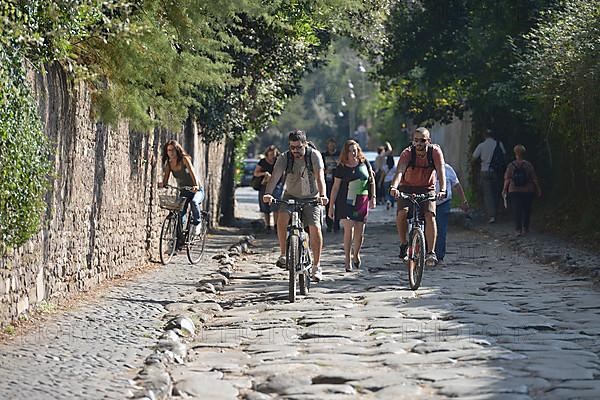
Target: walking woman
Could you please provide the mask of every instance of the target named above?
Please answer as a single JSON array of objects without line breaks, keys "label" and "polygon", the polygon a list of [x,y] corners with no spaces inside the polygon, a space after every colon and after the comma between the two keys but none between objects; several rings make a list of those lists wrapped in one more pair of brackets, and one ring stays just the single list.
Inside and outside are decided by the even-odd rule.
[{"label": "walking woman", "polygon": [[[279,155],[279,151],[274,145],[270,145],[265,149],[263,158],[258,163],[253,174],[256,177],[263,177],[258,195],[259,208],[264,217],[265,225],[267,233],[271,233],[272,230],[270,218],[272,211],[270,205],[264,203],[263,198],[266,186],[270,179],[273,172],[273,168],[276,160]],[[281,188],[278,184],[275,189],[273,195],[275,198],[279,199],[281,195]],[[273,212],[274,226],[277,224],[277,213]]]},{"label": "walking woman", "polygon": [[168,182],[171,172],[175,178],[178,187],[188,186],[192,190],[181,190],[180,195],[189,199],[193,216],[191,234],[194,235],[199,232],[198,225],[201,220],[200,216],[201,204],[205,197],[204,189],[197,178],[192,164],[191,157],[176,140],[170,140],[164,145],[162,157],[164,165],[163,167],[164,173],[163,180],[159,187],[164,187]]},{"label": "walking woman", "polygon": [[358,143],[353,140],[347,140],[340,155],[339,163],[335,171],[335,177],[330,199],[328,213],[331,219],[335,215],[336,207],[344,231],[345,270],[349,272],[354,268],[359,269],[361,264],[360,251],[363,241],[363,236],[369,208],[376,208],[376,191],[374,174]]},{"label": "walking woman", "polygon": [[508,198],[514,210],[516,236],[526,235],[529,231],[531,209],[534,195],[541,197],[542,193],[533,165],[528,161],[523,158],[526,150],[523,145],[517,144],[514,148],[515,161],[512,162],[507,166],[504,177],[503,196]]}]

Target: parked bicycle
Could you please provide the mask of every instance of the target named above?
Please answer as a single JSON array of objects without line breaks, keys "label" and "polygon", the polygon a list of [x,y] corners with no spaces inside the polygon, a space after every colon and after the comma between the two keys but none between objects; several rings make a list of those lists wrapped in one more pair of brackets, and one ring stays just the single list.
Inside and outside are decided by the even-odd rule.
[{"label": "parked bicycle", "polygon": [[[190,200],[179,195],[167,194],[159,194],[159,206],[169,211],[162,225],[159,246],[160,257],[161,263],[165,265],[169,263],[177,250],[185,248],[189,262],[196,265],[202,258],[204,253],[209,220],[209,213],[205,211],[201,211],[201,220],[195,235],[191,235],[192,219],[192,213],[190,205]],[[191,190],[191,187],[177,187],[165,184],[165,188],[176,189],[180,191],[185,190]]]},{"label": "parked bicycle", "polygon": [[312,262],[312,254],[309,245],[309,236],[305,229],[301,218],[304,207],[309,206],[316,206],[320,205],[319,200],[298,200],[290,199],[286,201],[274,199],[273,204],[279,204],[287,209],[291,214],[290,222],[287,231],[288,233],[286,243],[286,264],[289,274],[289,289],[288,298],[290,302],[295,302],[296,298],[297,285],[301,295],[306,295],[310,288],[310,278]]},{"label": "parked bicycle", "polygon": [[409,286],[411,290],[417,290],[420,286],[423,274],[425,262],[426,248],[424,221],[421,216],[420,205],[421,202],[435,200],[435,196],[427,193],[423,194],[415,194],[400,192],[400,197],[411,200],[412,205],[408,219],[408,242],[407,255],[405,259],[407,263],[409,282]]}]

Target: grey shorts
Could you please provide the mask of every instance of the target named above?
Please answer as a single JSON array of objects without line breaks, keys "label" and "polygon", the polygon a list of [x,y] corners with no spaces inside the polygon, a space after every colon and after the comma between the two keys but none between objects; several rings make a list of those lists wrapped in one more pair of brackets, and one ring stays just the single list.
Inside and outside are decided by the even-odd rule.
[{"label": "grey shorts", "polygon": [[[301,217],[302,221],[305,226],[315,226],[321,229],[323,210],[323,206],[318,206],[306,205],[303,209],[303,213]],[[285,207],[281,206],[278,211],[281,212],[286,212],[289,214],[291,214]],[[285,196],[281,200],[287,200],[290,198]]]}]

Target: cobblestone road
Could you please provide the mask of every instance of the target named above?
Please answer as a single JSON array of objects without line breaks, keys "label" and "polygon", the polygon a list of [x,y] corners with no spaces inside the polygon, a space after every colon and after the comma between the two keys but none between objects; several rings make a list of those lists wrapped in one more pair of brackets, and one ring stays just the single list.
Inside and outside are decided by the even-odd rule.
[{"label": "cobblestone road", "polygon": [[189,363],[177,369],[187,382],[201,382],[187,391],[201,397],[209,391],[211,398],[284,398],[303,399],[390,398],[531,399],[598,398],[600,367],[598,356],[600,349],[600,295],[587,278],[562,275],[552,268],[536,264],[490,237],[471,231],[451,230],[447,267],[426,270],[422,288],[415,292],[408,290],[405,270],[396,259],[397,248],[395,231],[389,221],[393,214],[381,209],[373,213],[367,232],[363,257],[364,268],[357,272],[344,273],[341,235],[328,235],[323,259],[325,280],[312,289],[310,295],[293,304],[286,302],[287,285],[286,274],[273,266],[277,253],[273,236],[261,236],[253,255],[240,265],[218,300],[223,308],[194,341]]},{"label": "cobblestone road", "polygon": [[[130,389],[127,379],[134,377],[162,331],[166,317],[181,311],[195,313],[195,320],[204,322],[191,342],[186,363],[172,366],[170,372],[175,384],[174,393],[209,399],[317,399],[390,398],[532,399],[598,398],[600,367],[600,294],[587,278],[559,274],[554,267],[539,265],[485,234],[451,228],[446,268],[426,269],[422,288],[415,292],[408,290],[405,269],[397,260],[397,243],[391,212],[379,208],[373,213],[367,230],[361,271],[344,273],[341,235],[327,235],[323,260],[325,280],[294,304],[287,303],[287,275],[275,266],[275,236],[259,235],[252,254],[240,259],[229,281],[218,294],[198,292],[198,280],[219,268],[211,264],[201,272],[183,262],[160,268],[106,291],[93,302],[56,317],[53,323],[0,347],[0,395],[1,399],[98,398],[124,398]],[[256,192],[245,189],[239,191],[240,211],[246,216],[254,216]],[[211,242],[212,252],[233,242],[233,236],[215,236]]]},{"label": "cobblestone road", "polygon": [[121,282],[66,313],[51,315],[46,323],[33,327],[29,333],[15,338],[7,343],[0,345],[0,399],[123,399],[131,389],[128,379],[133,378],[154,344],[164,325],[165,306],[177,300],[185,288],[195,288],[199,279],[218,269],[210,255],[236,241],[238,236],[225,233],[209,237],[207,255],[204,259],[208,264],[201,268],[189,265],[184,254],[176,257],[176,263],[141,274],[130,280]]}]

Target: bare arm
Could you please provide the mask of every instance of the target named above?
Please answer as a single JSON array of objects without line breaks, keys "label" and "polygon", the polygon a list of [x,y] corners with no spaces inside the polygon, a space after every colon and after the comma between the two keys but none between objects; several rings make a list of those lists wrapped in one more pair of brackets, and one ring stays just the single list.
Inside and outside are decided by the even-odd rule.
[{"label": "bare arm", "polygon": [[334,182],[332,188],[329,201],[329,214],[330,216],[334,215],[334,211],[335,203],[339,190],[341,183],[341,179],[336,177],[335,179],[334,177]]},{"label": "bare arm", "polygon": [[324,169],[322,168],[317,168],[319,167],[315,168],[313,172],[316,179],[317,187],[319,193],[319,197],[324,199],[326,200],[322,201],[323,205],[326,205],[327,203],[326,191],[326,187],[324,175]]},{"label": "bare arm", "polygon": [[468,201],[464,192],[464,190],[460,182],[457,182],[453,187],[454,192],[458,193],[461,199],[462,199],[461,208],[466,211],[468,209],[469,205],[468,206]]},{"label": "bare arm", "polygon": [[253,176],[259,177],[264,175],[263,171],[264,171],[262,167],[261,166],[257,164],[253,173]]},{"label": "bare arm", "polygon": [[392,189],[396,190],[397,187],[401,180],[403,171],[407,170],[408,164],[409,163],[401,163],[399,159],[397,167],[396,172],[391,182],[390,189],[391,191]]},{"label": "bare arm", "polygon": [[165,187],[168,183],[169,178],[171,173],[169,162],[167,162],[165,168],[164,172],[163,177],[162,183],[159,184],[159,187]]},{"label": "bare arm", "polygon": [[[275,163],[273,171],[271,178],[267,184],[265,190],[265,195],[271,195],[276,185],[280,180],[283,175],[285,170],[285,166],[278,159]],[[269,204],[271,203],[265,200],[262,200]]]}]

